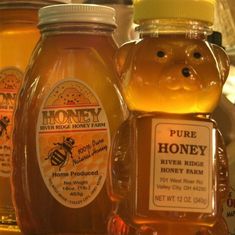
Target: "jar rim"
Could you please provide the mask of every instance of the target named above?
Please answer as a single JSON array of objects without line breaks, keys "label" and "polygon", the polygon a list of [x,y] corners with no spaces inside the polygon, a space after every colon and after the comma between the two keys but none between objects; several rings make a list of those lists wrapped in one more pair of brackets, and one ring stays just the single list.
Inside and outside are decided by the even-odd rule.
[{"label": "jar rim", "polygon": [[39,10],[39,26],[58,23],[76,23],[74,22],[81,23],[93,23],[110,25],[116,27],[115,13],[115,9],[112,8],[107,6],[92,4],[79,4],[73,3],[75,4],[64,4],[48,6],[44,7]]}]

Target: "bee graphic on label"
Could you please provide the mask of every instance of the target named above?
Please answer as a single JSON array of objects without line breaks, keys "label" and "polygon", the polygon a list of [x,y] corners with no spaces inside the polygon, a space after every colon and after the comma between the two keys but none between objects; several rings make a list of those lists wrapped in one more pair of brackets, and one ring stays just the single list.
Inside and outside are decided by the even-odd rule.
[{"label": "bee graphic on label", "polygon": [[75,141],[73,138],[67,137],[68,138],[64,138],[62,143],[55,143],[53,144],[57,146],[53,148],[49,151],[48,156],[45,160],[50,160],[52,166],[59,166],[59,170],[67,164],[68,162],[69,157],[73,158],[72,153],[72,148],[74,148]]},{"label": "bee graphic on label", "polygon": [[10,120],[7,116],[3,116],[0,120],[0,137],[3,137],[4,133],[7,139],[8,139],[10,138],[7,132],[7,128],[10,122]]}]

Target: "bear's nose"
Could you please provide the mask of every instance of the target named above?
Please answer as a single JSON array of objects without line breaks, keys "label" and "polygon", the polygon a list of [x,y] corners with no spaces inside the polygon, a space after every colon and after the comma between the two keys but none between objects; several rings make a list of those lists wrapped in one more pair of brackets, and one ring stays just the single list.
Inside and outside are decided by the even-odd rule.
[{"label": "bear's nose", "polygon": [[181,74],[185,77],[189,77],[191,75],[190,70],[189,68],[185,67],[184,67],[181,72],[183,73]]}]

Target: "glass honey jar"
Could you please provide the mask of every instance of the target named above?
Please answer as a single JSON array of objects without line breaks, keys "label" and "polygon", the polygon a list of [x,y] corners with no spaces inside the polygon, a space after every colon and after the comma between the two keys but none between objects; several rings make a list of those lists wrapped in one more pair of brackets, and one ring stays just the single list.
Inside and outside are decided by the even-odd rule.
[{"label": "glass honey jar", "polygon": [[[129,226],[137,230],[136,234],[180,235],[185,234],[206,234],[218,221],[222,214],[222,206],[228,192],[228,166],[226,153],[222,137],[217,127],[216,122],[211,119],[211,114],[219,102],[223,85],[227,77],[229,69],[229,62],[226,53],[219,46],[210,44],[206,38],[212,33],[211,25],[213,25],[215,0],[200,0],[196,1],[186,0],[135,0],[134,5],[134,21],[139,25],[137,29],[140,34],[140,39],[123,45],[118,51],[116,58],[116,67],[120,78],[121,92],[130,110],[130,116],[117,131],[111,151],[111,161],[109,187],[110,197],[116,205],[116,214],[113,219],[117,226],[122,226],[125,232],[120,234],[128,234],[127,228],[115,218],[119,217]],[[121,231],[114,225],[110,227],[112,231]]]},{"label": "glass honey jar", "polygon": [[15,116],[15,128],[13,140],[16,145],[14,150],[12,183],[13,187],[13,197],[17,215],[18,224],[25,235],[60,234],[106,234],[106,224],[112,205],[108,197],[105,184],[107,172],[110,145],[113,134],[124,119],[125,112],[125,106],[119,93],[117,82],[117,76],[113,64],[113,58],[118,48],[113,39],[113,32],[116,27],[114,9],[104,6],[81,4],[66,4],[44,7],[39,12],[39,26],[41,33],[41,37],[33,56],[25,77],[27,82],[25,82],[20,93]]},{"label": "glass honey jar", "polygon": [[0,186],[1,190],[0,195],[0,224],[4,225],[12,225],[16,224],[14,211],[11,199],[10,180],[12,149],[13,113],[16,97],[22,82],[24,73],[29,62],[29,58],[39,38],[40,34],[37,27],[38,19],[38,9],[43,6],[55,3],[65,3],[69,0],[51,0],[46,1],[42,0],[38,1],[16,0],[6,1],[0,1]]}]

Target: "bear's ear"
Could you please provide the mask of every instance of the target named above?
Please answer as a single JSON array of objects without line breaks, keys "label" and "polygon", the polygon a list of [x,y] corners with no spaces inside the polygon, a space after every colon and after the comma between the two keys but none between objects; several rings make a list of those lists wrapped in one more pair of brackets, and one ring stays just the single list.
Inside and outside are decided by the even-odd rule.
[{"label": "bear's ear", "polygon": [[215,56],[219,67],[219,72],[220,70],[221,77],[223,84],[224,84],[228,76],[229,72],[230,64],[229,59],[225,51],[220,47],[214,44],[210,45],[212,46],[214,53]]},{"label": "bear's ear", "polygon": [[130,55],[130,54],[132,50],[133,46],[136,43],[132,42],[128,42],[130,43],[127,43],[121,46],[121,47],[118,51],[115,58],[115,64],[117,72],[119,76],[120,78],[121,76],[125,70],[127,58],[132,55]]}]

